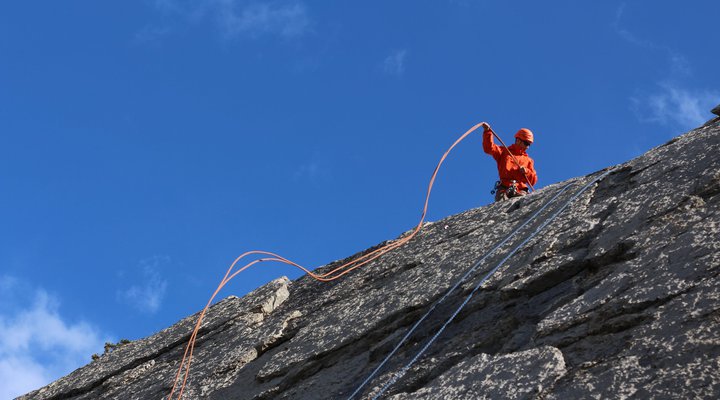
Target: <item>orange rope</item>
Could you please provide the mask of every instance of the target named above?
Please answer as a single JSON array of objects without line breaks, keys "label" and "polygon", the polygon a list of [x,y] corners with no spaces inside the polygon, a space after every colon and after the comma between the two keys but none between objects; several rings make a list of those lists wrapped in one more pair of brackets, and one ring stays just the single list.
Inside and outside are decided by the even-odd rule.
[{"label": "orange rope", "polygon": [[[500,136],[496,134],[492,128],[489,128],[490,132],[497,138],[506,149],[518,167],[523,168],[520,164],[517,159],[512,153],[509,149],[508,147],[500,137]],[[521,168],[521,171],[523,174],[527,183],[532,190],[533,191],[535,191],[534,187],[533,187],[524,171]]]},{"label": "orange rope", "polygon": [[[224,277],[200,314],[185,349],[184,355],[177,371],[172,389],[167,400],[172,400],[184,370],[184,375],[176,399],[181,400],[188,379],[196,340],[205,315],[215,297],[226,284],[241,272],[256,264],[271,261],[278,262],[293,266],[302,270],[313,279],[323,282],[333,281],[354,270],[407,243],[420,231],[426,217],[430,196],[438,171],[448,155],[461,141],[484,124],[484,122],[475,125],[454,142],[443,155],[437,165],[432,175],[429,183],[422,213],[419,222],[409,235],[399,239],[339,266],[323,274],[318,274],[296,263],[278,255],[270,252],[256,250],[247,252],[237,257],[228,269]],[[250,262],[233,272],[236,265],[243,259],[252,255],[268,256]]]}]

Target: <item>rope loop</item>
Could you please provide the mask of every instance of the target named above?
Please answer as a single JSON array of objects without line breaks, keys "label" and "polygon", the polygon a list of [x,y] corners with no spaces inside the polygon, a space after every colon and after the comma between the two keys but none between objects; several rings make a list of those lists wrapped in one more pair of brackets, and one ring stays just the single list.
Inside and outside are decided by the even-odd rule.
[{"label": "rope loop", "polygon": [[[375,260],[383,255],[404,245],[416,236],[422,228],[427,212],[431,191],[440,168],[451,151],[470,134],[486,123],[482,122],[475,125],[458,138],[445,152],[438,163],[430,179],[420,220],[410,234],[339,266],[323,274],[318,274],[290,260],[271,252],[255,250],[244,253],[234,260],[213,294],[200,314],[187,344],[176,374],[172,388],[167,399],[172,400],[176,394],[178,400],[182,398],[190,373],[190,369],[198,333],[202,325],[203,320],[211,304],[222,288],[230,281],[243,271],[256,264],[267,262],[276,262],[292,266],[302,270],[313,279],[322,282],[327,282],[335,280]],[[235,270],[236,266],[242,261],[251,256],[260,257]]]}]

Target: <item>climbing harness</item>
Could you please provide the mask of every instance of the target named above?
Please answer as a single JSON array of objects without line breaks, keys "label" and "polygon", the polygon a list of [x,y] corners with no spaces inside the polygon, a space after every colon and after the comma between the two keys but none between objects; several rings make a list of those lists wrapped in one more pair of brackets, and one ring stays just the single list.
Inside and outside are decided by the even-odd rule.
[{"label": "climbing harness", "polygon": [[431,305],[431,306],[419,320],[410,328],[399,342],[393,349],[360,385],[356,389],[347,399],[352,400],[382,368],[409,338],[426,318],[467,279],[470,275],[474,273],[483,262],[502,247],[526,226],[536,219],[543,211],[556,201],[556,199],[570,187],[573,183],[569,183],[563,187],[547,202],[516,228],[502,240],[486,253],[468,269],[462,277],[449,289],[445,293],[441,298]]},{"label": "climbing harness", "polygon": [[[509,197],[517,197],[520,192],[527,192],[524,190],[518,189],[517,180],[511,180],[511,184],[508,186],[502,185],[501,181],[496,181],[493,189],[489,194],[494,195],[497,193],[505,193]],[[525,194],[527,193],[522,193]]]},{"label": "climbing harness", "polygon": [[[443,155],[437,165],[430,179],[423,209],[419,222],[410,234],[339,266],[326,273],[318,274],[296,263],[274,253],[263,251],[250,251],[241,255],[231,264],[222,280],[200,314],[187,344],[176,374],[172,388],[168,396],[168,400],[172,400],[177,390],[177,400],[181,399],[189,376],[196,340],[204,318],[212,302],[226,284],[240,273],[252,266],[259,263],[272,261],[286,264],[303,270],[310,278],[323,282],[333,281],[352,271],[405,244],[415,237],[422,227],[426,216],[430,196],[434,182],[441,166],[450,152],[469,135],[486,123],[482,122],[475,125],[458,138]],[[236,264],[250,256],[258,256],[262,257],[249,262],[235,271]]]},{"label": "climbing harness", "polygon": [[[598,176],[582,187],[553,214],[540,225],[524,240],[514,248],[492,269],[478,282],[471,293],[465,299],[455,311],[445,322],[441,327],[415,356],[397,373],[383,386],[379,392],[372,397],[373,400],[377,399],[383,394],[396,382],[403,377],[412,366],[437,339],[471,299],[474,295],[485,282],[498,271],[501,266],[521,248],[527,244],[532,239],[549,224],[577,198],[591,186],[600,181],[615,169],[611,168]],[[363,382],[363,385],[356,390],[357,393],[367,382]]]}]

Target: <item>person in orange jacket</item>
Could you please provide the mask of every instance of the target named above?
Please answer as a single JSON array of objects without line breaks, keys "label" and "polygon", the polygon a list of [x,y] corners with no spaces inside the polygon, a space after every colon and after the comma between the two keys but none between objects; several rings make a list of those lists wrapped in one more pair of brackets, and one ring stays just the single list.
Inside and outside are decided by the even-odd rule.
[{"label": "person in orange jacket", "polygon": [[488,124],[484,122],[483,145],[484,152],[492,156],[496,161],[500,179],[496,184],[494,191],[495,195],[495,201],[499,201],[506,200],[512,197],[524,196],[529,192],[528,183],[533,187],[537,182],[537,174],[534,167],[534,161],[526,152],[529,147],[534,141],[533,133],[527,128],[520,129],[515,135],[516,142],[508,147],[502,147],[495,144],[493,138],[493,132]]}]

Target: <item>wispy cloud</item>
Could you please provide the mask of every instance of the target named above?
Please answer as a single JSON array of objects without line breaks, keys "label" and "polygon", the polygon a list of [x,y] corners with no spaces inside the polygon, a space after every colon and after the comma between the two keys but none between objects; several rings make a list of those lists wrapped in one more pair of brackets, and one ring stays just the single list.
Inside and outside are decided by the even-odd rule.
[{"label": "wispy cloud", "polygon": [[262,3],[245,5],[235,0],[222,0],[220,9],[221,26],[225,34],[233,37],[241,35],[247,35],[254,37],[265,35],[276,35],[286,38],[298,37],[305,33],[311,24],[305,7],[302,3],[285,4],[287,5]]},{"label": "wispy cloud", "polygon": [[294,175],[296,179],[306,178],[315,179],[320,173],[320,167],[318,163],[314,162],[310,162],[302,165],[296,170]]},{"label": "wispy cloud", "polygon": [[56,379],[89,362],[91,354],[102,352],[104,342],[113,340],[104,336],[96,328],[84,321],[71,322],[59,314],[59,301],[42,289],[32,289],[26,284],[16,279],[8,277],[0,277],[0,284],[3,290],[1,300],[7,305],[12,303],[12,307],[4,308],[0,315],[0,353],[0,398],[14,398],[47,384]]},{"label": "wispy cloud", "polygon": [[388,56],[384,59],[383,64],[383,72],[388,75],[401,76],[405,73],[405,65],[407,53],[407,50],[403,49],[394,51]]},{"label": "wispy cloud", "polygon": [[173,30],[167,26],[163,27],[148,25],[136,33],[135,38],[135,42],[141,44],[152,44],[156,45],[160,43],[164,37],[168,36]]},{"label": "wispy cloud", "polygon": [[155,9],[168,16],[177,16],[185,22],[196,23],[207,21],[215,25],[226,38],[237,38],[242,37],[257,38],[263,36],[277,36],[287,39],[302,36],[311,29],[311,21],[305,4],[299,0],[278,1],[229,0],[155,0]]},{"label": "wispy cloud", "polygon": [[0,293],[7,293],[15,288],[19,283],[18,279],[10,276],[1,275],[3,276],[0,276]]},{"label": "wispy cloud", "polygon": [[688,76],[692,75],[692,69],[689,60],[683,55],[672,50],[669,50],[669,57],[671,72],[677,75],[684,76]]},{"label": "wispy cloud", "polygon": [[219,0],[155,0],[154,2],[156,9],[165,14],[179,16],[189,21],[196,22],[207,16],[208,12]]},{"label": "wispy cloud", "polygon": [[631,32],[621,26],[621,21],[625,13],[626,4],[622,3],[616,10],[615,18],[612,24],[613,28],[618,35],[628,42],[634,45],[642,47],[651,48],[660,48],[650,41],[641,39]]},{"label": "wispy cloud", "polygon": [[666,53],[669,61],[670,67],[673,73],[685,75],[691,75],[692,71],[691,66],[686,57],[676,50],[668,46],[662,45],[650,40],[642,38],[622,26],[621,22],[625,13],[626,4],[622,3],[617,10],[612,25],[615,32],[623,39],[627,42],[635,46],[645,49],[659,51]]},{"label": "wispy cloud", "polygon": [[331,178],[331,169],[328,165],[318,154],[314,154],[311,158],[304,163],[298,166],[294,172],[293,177],[296,182],[304,181],[308,181],[312,183],[316,183],[327,180]]},{"label": "wispy cloud", "polygon": [[152,314],[159,310],[166,293],[168,283],[163,277],[162,272],[170,263],[170,257],[166,256],[155,256],[141,261],[138,266],[139,272],[138,276],[142,279],[138,282],[125,289],[118,291],[117,295],[118,299],[134,307],[142,312]]},{"label": "wispy cloud", "polygon": [[652,82],[653,89],[647,90],[637,89],[635,94],[630,97],[631,108],[641,122],[657,123],[663,125],[669,125],[673,124],[683,129],[692,129],[710,118],[709,111],[720,99],[720,95],[717,91],[708,89],[696,89],[685,83],[693,74],[691,63],[683,54],[672,48],[640,37],[622,26],[621,22],[625,13],[626,6],[623,2],[618,8],[612,24],[613,29],[622,39],[638,48],[665,53],[668,67],[667,76],[658,82]]},{"label": "wispy cloud", "polygon": [[684,129],[694,128],[711,118],[709,110],[720,102],[720,92],[707,90],[689,90],[674,84],[666,82],[659,84],[659,90],[651,93],[631,97],[633,109],[641,122],[652,122],[664,125],[675,124]]}]

